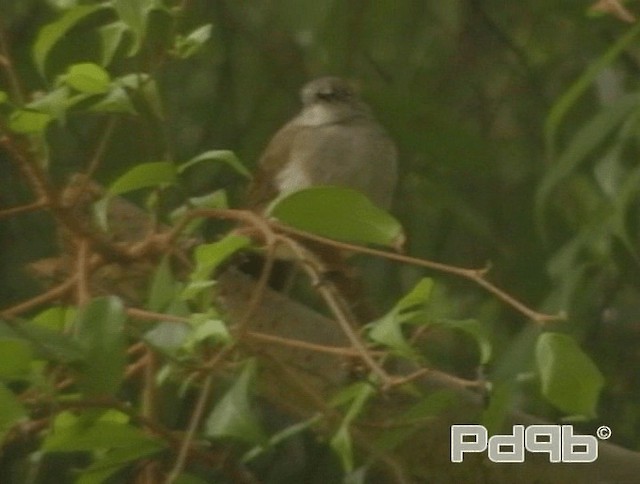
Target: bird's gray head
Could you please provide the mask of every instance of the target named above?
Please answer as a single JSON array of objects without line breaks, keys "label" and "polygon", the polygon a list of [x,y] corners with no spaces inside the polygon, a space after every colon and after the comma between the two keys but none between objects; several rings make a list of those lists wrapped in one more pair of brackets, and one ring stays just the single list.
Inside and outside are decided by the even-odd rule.
[{"label": "bird's gray head", "polygon": [[357,103],[359,99],[356,91],[350,83],[338,77],[322,77],[309,82],[301,89],[301,99],[304,106],[309,106],[316,103],[338,104],[343,103],[349,104],[353,103]]}]

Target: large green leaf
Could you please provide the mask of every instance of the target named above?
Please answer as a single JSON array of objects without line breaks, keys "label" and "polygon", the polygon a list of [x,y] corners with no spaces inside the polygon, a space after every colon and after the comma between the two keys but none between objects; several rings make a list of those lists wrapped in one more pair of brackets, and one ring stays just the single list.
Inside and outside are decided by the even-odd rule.
[{"label": "large green leaf", "polygon": [[92,396],[113,394],[118,389],[123,377],[126,360],[126,341],[124,333],[124,325],[126,318],[122,302],[117,297],[101,297],[93,300],[79,312],[76,323],[77,339],[86,351],[86,358],[81,368],[80,383],[84,393]]},{"label": "large green leaf", "polygon": [[594,363],[580,348],[575,340],[569,336],[557,333],[548,332],[540,335],[536,348],[536,363],[540,376],[543,395],[557,408],[571,415],[578,415],[593,418],[596,414],[596,408],[600,392],[604,384],[604,378]]},{"label": "large green leaf", "polygon": [[295,192],[277,201],[269,210],[270,214],[286,224],[302,230],[338,240],[366,244],[373,244],[391,247],[397,247],[403,244],[404,238],[403,229],[399,222],[386,212],[377,207],[365,195],[355,190],[341,187],[323,186],[309,188]]}]

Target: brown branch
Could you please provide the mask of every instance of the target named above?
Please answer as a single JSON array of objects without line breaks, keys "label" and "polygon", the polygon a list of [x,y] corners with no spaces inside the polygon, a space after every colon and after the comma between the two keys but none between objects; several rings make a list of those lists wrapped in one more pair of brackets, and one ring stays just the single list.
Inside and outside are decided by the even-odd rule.
[{"label": "brown branch", "polygon": [[10,217],[21,213],[37,211],[48,206],[48,203],[45,201],[36,201],[29,204],[9,208],[0,210],[0,219]]},{"label": "brown branch", "polygon": [[77,282],[77,274],[69,278],[64,282],[30,299],[0,311],[0,317],[4,319],[11,319],[33,308],[60,298],[67,294],[74,286]]},{"label": "brown branch", "polygon": [[565,319],[566,315],[562,314],[553,315],[536,312],[484,278],[488,268],[478,269],[470,269],[453,266],[441,263],[371,248],[364,246],[338,241],[306,232],[275,221],[269,221],[270,225],[285,233],[291,234],[301,238],[321,243],[337,248],[374,256],[387,259],[406,264],[422,267],[444,273],[455,275],[472,281],[480,286],[528,318],[539,324]]}]

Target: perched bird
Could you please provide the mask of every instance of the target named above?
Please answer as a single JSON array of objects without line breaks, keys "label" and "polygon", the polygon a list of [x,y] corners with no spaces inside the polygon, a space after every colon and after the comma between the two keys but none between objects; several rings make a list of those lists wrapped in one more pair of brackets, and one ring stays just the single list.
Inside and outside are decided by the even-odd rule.
[{"label": "perched bird", "polygon": [[[390,207],[397,182],[397,151],[394,143],[352,86],[343,79],[336,77],[322,77],[306,84],[301,91],[302,110],[275,134],[260,157],[257,169],[247,195],[247,206],[253,210],[262,212],[270,202],[278,196],[314,186],[327,185],[352,188],[361,192],[381,208],[386,209]],[[335,285],[358,319],[370,320],[374,315],[362,297],[362,283],[345,261],[344,253],[326,246],[305,243],[324,263],[330,272],[330,279]]]}]

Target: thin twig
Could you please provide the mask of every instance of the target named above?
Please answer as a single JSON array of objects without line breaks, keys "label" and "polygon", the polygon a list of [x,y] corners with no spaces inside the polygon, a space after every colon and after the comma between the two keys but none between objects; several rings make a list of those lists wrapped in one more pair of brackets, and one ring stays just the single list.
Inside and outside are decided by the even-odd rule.
[{"label": "thin twig", "polygon": [[0,219],[10,217],[21,213],[37,211],[48,206],[47,201],[36,201],[29,204],[9,208],[0,210]]}]

